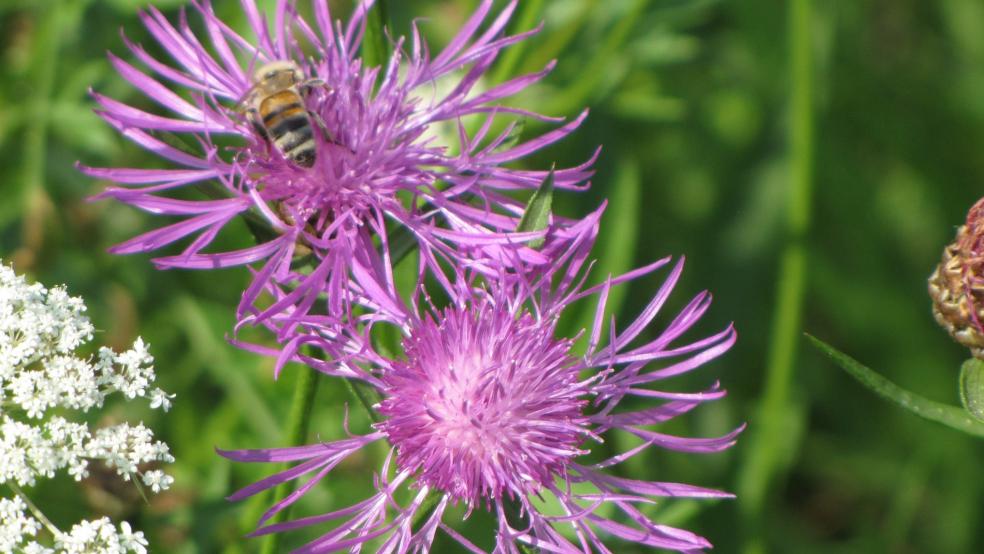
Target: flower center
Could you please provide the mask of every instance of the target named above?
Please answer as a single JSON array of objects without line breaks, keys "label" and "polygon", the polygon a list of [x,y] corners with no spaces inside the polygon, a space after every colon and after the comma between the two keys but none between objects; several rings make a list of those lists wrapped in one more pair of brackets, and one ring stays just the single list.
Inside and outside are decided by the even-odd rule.
[{"label": "flower center", "polygon": [[585,421],[582,415],[584,387],[570,368],[569,342],[552,339],[553,326],[526,315],[519,317],[484,302],[469,312],[456,309],[446,311],[439,322],[428,320],[421,323],[404,343],[408,359],[384,376],[387,396],[380,409],[387,419],[379,425],[396,448],[401,469],[417,472],[419,481],[444,491],[472,505],[482,498],[488,501],[502,497],[503,491],[524,496],[553,481],[571,458],[582,453],[576,446],[581,443]]}]

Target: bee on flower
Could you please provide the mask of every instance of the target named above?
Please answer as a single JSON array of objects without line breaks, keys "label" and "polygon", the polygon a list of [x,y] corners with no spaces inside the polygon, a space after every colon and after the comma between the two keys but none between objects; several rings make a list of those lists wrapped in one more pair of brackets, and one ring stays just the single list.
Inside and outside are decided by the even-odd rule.
[{"label": "bee on flower", "polygon": [[316,146],[311,115],[307,110],[301,91],[322,83],[318,80],[306,79],[297,64],[291,61],[276,61],[264,65],[257,69],[252,79],[253,83],[240,105],[248,114],[256,132],[270,141],[282,156],[301,167],[312,167],[316,158]]},{"label": "bee on flower", "polygon": [[[159,268],[213,269],[241,265],[254,265],[254,282],[243,294],[238,318],[259,321],[287,307],[310,309],[319,294],[338,304],[346,300],[344,283],[352,260],[401,237],[465,263],[481,265],[488,257],[546,264],[550,255],[525,246],[541,235],[515,232],[524,206],[508,192],[536,189],[549,173],[505,166],[563,139],[581,124],[586,114],[526,141],[512,142],[518,121],[527,118],[556,123],[558,119],[502,105],[504,100],[543,78],[551,68],[496,84],[482,80],[500,52],[532,34],[505,35],[504,30],[517,4],[515,0],[493,15],[493,0],[483,0],[464,26],[436,56],[431,54],[415,23],[409,40],[395,39],[389,60],[381,67],[366,67],[357,55],[371,0],[361,1],[346,25],[334,19],[326,0],[312,1],[313,20],[304,19],[293,2],[278,2],[274,14],[263,14],[253,0],[240,0],[256,42],[246,39],[218,17],[208,0],[191,4],[204,26],[200,37],[184,18],[175,25],[153,6],[140,18],[170,60],[158,60],[140,45],[127,41],[131,53],[144,69],[112,54],[111,63],[127,81],[169,113],[150,113],[94,92],[100,116],[128,139],[167,160],[174,167],[162,169],[80,167],[87,175],[114,183],[100,194],[153,214],[177,217],[178,221],[120,243],[111,250],[124,255],[154,251],[187,240],[184,251],[154,259]],[[210,248],[217,235],[239,216],[247,217],[259,241],[255,246],[224,252]],[[586,188],[593,157],[580,166],[553,171],[554,186],[561,189]],[[282,303],[265,305],[258,299],[269,286],[288,286],[294,293]],[[175,197],[178,190],[206,186],[213,196],[201,201]],[[453,133],[436,133],[438,127],[449,127]]]}]

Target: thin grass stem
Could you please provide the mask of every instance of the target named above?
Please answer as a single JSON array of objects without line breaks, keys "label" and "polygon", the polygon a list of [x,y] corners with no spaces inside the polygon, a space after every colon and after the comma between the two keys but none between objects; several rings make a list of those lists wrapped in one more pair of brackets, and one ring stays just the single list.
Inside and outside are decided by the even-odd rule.
[{"label": "thin grass stem", "polygon": [[[289,446],[297,446],[306,444],[309,432],[312,410],[321,374],[313,369],[304,367],[298,376],[287,424],[287,438]],[[261,554],[274,554],[281,551],[280,547],[281,533],[273,533],[265,537],[261,549]],[[296,485],[295,480],[290,480],[279,485],[273,492],[273,504],[278,503],[292,493]],[[289,506],[272,517],[269,523],[279,523],[288,519],[290,511]]]},{"label": "thin grass stem", "polygon": [[766,551],[763,535],[765,500],[772,485],[779,480],[793,458],[797,443],[802,415],[792,401],[792,384],[802,317],[802,309],[808,261],[805,242],[809,231],[812,196],[814,121],[813,98],[813,61],[811,23],[813,9],[812,0],[789,0],[787,26],[789,53],[790,96],[789,161],[789,192],[786,208],[786,238],[781,255],[767,361],[764,390],[752,424],[744,461],[739,471],[737,487],[746,535],[744,550],[745,554],[755,554]]},{"label": "thin grass stem", "polygon": [[[513,76],[519,64],[525,57],[529,42],[526,40],[512,46],[505,51],[494,67],[491,80],[492,83],[501,83]],[[536,26],[543,8],[544,0],[524,0],[519,6],[519,13],[511,27],[514,34],[528,31]]]}]

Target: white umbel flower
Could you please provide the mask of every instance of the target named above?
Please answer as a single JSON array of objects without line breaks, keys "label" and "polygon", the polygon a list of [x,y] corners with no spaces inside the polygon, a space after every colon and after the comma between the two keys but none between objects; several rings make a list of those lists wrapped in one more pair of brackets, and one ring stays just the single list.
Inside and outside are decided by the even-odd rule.
[{"label": "white umbel flower", "polygon": [[41,524],[35,519],[25,514],[27,507],[23,500],[17,496],[11,499],[0,498],[0,552],[14,552],[16,548],[24,546],[23,539],[29,539],[35,536],[41,528]]},{"label": "white umbel flower", "polygon": [[92,521],[83,521],[75,525],[69,533],[61,535],[57,540],[59,553],[74,554],[93,554],[97,553],[114,554],[126,554],[131,552],[139,554],[147,554],[147,542],[142,532],[133,532],[127,522],[122,522],[118,528],[106,517]]},{"label": "white umbel flower", "polygon": [[[142,424],[123,423],[93,430],[86,425],[49,412],[56,408],[61,415],[68,409],[84,412],[101,407],[108,396],[118,393],[127,399],[145,398],[153,409],[169,410],[173,396],[153,386],[156,376],[147,346],[139,337],[130,349],[119,354],[103,346],[94,358],[77,355],[75,350],[92,340],[94,330],[81,298],[69,296],[64,287],[46,288],[40,284],[29,284],[8,266],[0,264],[0,484],[16,493],[12,498],[0,498],[0,552],[53,553],[147,553],[147,542],[142,532],[132,530],[126,521],[117,526],[107,518],[77,523],[67,533],[54,527],[24,495],[19,487],[34,485],[39,478],[50,478],[63,469],[77,480],[87,477],[90,462],[104,463],[126,481],[137,478],[155,493],[168,488],[174,479],[159,469],[141,470],[144,464],[174,462],[166,444],[155,440],[152,431]],[[41,542],[54,542],[52,549]],[[54,540],[39,540],[42,535]]]}]

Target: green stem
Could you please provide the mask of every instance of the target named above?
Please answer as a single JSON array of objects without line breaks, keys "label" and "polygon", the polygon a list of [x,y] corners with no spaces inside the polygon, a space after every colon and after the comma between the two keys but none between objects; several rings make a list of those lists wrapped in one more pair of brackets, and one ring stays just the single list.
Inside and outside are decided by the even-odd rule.
[{"label": "green stem", "polygon": [[372,422],[377,423],[381,421],[380,415],[373,407],[380,402],[381,398],[377,390],[371,385],[360,380],[352,379],[344,379],[347,388],[352,396],[357,399],[360,404],[365,410],[368,416]]},{"label": "green stem", "polygon": [[29,125],[25,131],[25,180],[30,190],[42,188],[44,179],[44,163],[46,156],[46,142],[51,98],[53,94],[55,79],[57,72],[57,62],[63,33],[61,31],[63,16],[61,10],[52,5],[40,19],[44,22],[37,35],[38,51],[34,66],[37,70],[35,76],[35,89],[31,95],[32,101],[30,106],[35,124]]},{"label": "green stem", "polygon": [[796,410],[791,401],[791,386],[802,314],[802,301],[805,288],[807,261],[805,241],[810,225],[812,190],[814,116],[813,109],[813,64],[811,24],[812,0],[790,0],[788,7],[789,70],[791,79],[790,168],[790,187],[787,208],[787,236],[781,257],[766,374],[765,386],[757,415],[752,424],[746,458],[738,476],[738,490],[749,540],[745,546],[745,553],[765,551],[761,532],[765,499],[771,485],[785,470],[795,450],[796,434]]},{"label": "green stem", "polygon": [[[298,446],[306,443],[309,430],[312,410],[321,373],[306,367],[301,370],[296,384],[287,426],[287,438],[289,446]],[[262,554],[274,554],[280,551],[280,539],[283,533],[272,533],[265,538],[261,550]],[[281,484],[273,492],[273,503],[279,502],[292,493],[295,487],[295,481],[291,480]],[[277,523],[288,520],[290,506],[276,514],[268,523]]]},{"label": "green stem", "polygon": [[880,396],[921,417],[947,426],[974,436],[984,437],[984,422],[976,419],[964,409],[933,401],[902,388],[843,353],[807,333],[806,336],[815,346],[826,354],[839,366],[865,386]]},{"label": "green stem", "polygon": [[390,45],[385,34],[385,29],[388,24],[388,13],[386,0],[376,0],[375,5],[367,12],[366,28],[362,46],[362,57],[365,67],[375,67],[384,65],[388,59],[390,51]]},{"label": "green stem", "polygon": [[23,491],[19,486],[12,482],[8,482],[7,485],[27,506],[32,515],[56,538],[62,534],[60,530],[48,519]]},{"label": "green stem", "polygon": [[422,523],[428,518],[444,494],[444,493],[432,489],[425,498],[418,509],[415,512],[412,517],[411,528],[415,530],[419,528]]}]

